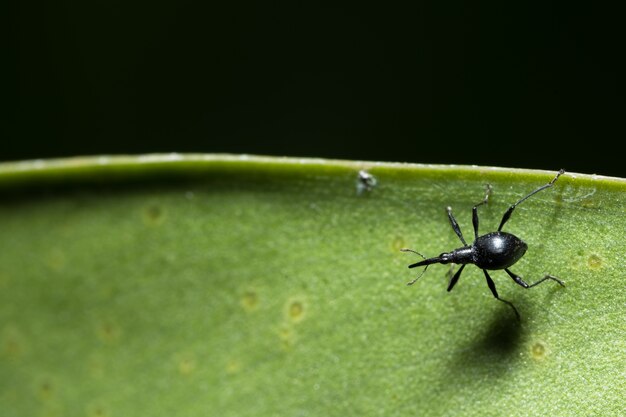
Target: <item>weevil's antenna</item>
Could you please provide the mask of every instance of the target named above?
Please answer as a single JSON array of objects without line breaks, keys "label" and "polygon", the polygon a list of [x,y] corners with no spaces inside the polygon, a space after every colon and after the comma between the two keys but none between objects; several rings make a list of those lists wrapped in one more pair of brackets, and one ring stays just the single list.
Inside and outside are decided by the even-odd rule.
[{"label": "weevil's antenna", "polygon": [[[407,283],[407,286],[413,285],[416,281],[420,279],[423,274],[425,273],[429,265],[428,263],[425,268],[416,278],[411,281]],[[401,248],[400,251],[405,252],[410,252],[418,255],[424,259],[424,260],[428,259],[425,256],[418,252],[414,250],[406,248]]]}]

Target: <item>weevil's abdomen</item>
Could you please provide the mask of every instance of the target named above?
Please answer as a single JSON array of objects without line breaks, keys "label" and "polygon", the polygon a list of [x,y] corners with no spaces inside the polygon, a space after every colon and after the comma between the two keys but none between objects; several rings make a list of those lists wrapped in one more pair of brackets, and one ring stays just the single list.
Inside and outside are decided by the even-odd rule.
[{"label": "weevil's abdomen", "polygon": [[525,253],[527,249],[527,244],[516,236],[512,234],[500,231],[486,234],[477,238],[473,244],[474,264],[481,269],[496,270],[507,268],[516,263]]}]

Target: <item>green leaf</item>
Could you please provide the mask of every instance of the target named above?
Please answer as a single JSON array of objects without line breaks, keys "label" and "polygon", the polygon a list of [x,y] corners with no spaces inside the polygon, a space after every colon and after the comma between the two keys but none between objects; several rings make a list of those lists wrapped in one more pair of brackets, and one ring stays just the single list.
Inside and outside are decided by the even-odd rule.
[{"label": "green leaf", "polygon": [[[550,281],[528,290],[517,285],[502,271],[491,272],[501,297],[515,303],[523,319],[518,325],[511,308],[493,298],[479,269],[468,265],[454,291],[447,293],[449,266],[434,264],[414,286],[404,285],[420,272],[406,266],[422,258],[399,250],[407,246],[430,257],[462,245],[450,227],[444,208],[450,205],[467,239],[472,240],[471,207],[482,199],[487,182],[494,187],[489,204],[479,208],[481,233],[495,230],[509,205],[554,177],[555,172],[452,166],[419,165],[217,155],[160,156],[97,158],[3,164],[0,168],[0,405],[3,416],[402,416],[609,416],[622,414],[626,392],[626,319],[624,274],[626,180],[566,173],[555,184],[519,205],[504,229],[527,241],[529,251],[512,269],[530,283],[550,273],[566,281],[565,289]],[[375,186],[357,188],[360,169],[376,177]]]}]

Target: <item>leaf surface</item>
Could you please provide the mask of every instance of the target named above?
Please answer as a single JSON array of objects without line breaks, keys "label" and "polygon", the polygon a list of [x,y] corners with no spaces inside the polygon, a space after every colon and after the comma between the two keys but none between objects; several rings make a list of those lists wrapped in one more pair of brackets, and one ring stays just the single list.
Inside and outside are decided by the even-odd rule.
[{"label": "leaf surface", "polygon": [[[565,289],[550,281],[528,290],[517,285],[502,271],[492,271],[500,296],[515,303],[523,319],[518,324],[510,308],[492,297],[481,271],[468,265],[453,292],[446,292],[451,269],[435,264],[411,287],[404,285],[420,272],[406,267],[422,258],[399,250],[408,247],[430,257],[462,245],[449,224],[444,208],[450,205],[468,242],[473,239],[471,208],[483,198],[486,183],[494,186],[489,204],[479,208],[481,234],[495,230],[509,205],[554,177],[554,172],[455,166],[421,165],[219,155],[156,155],[139,157],[87,158],[0,165],[0,408],[5,416],[45,415],[82,416],[249,416],[326,415],[435,416],[620,415],[626,395],[626,332],[624,234],[626,227],[626,180],[566,173],[552,188],[540,192],[519,206],[504,229],[524,239],[530,249],[511,269],[531,283],[549,273],[566,281]],[[376,185],[358,185],[361,169],[375,177]]]}]

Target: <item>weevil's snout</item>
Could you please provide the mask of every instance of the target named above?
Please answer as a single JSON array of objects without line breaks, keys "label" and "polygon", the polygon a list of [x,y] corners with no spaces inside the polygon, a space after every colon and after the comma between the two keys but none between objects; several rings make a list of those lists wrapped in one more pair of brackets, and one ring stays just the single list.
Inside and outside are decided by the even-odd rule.
[{"label": "weevil's snout", "polygon": [[408,268],[413,268],[417,267],[426,266],[437,263],[448,263],[452,262],[450,258],[451,253],[443,253],[436,257],[430,258],[429,258],[419,262],[409,265]]}]

